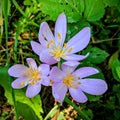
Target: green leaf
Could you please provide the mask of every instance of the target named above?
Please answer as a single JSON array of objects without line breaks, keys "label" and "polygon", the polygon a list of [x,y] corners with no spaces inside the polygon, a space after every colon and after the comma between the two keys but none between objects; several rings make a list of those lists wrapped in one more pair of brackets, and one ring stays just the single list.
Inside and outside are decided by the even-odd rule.
[{"label": "green leaf", "polygon": [[116,80],[120,82],[120,62],[117,58],[115,59],[114,60],[114,61],[112,65],[112,72],[113,76]]},{"label": "green leaf", "polygon": [[94,21],[98,20],[103,17],[103,16],[105,12],[104,5],[102,0],[85,0],[85,8],[84,17],[89,21]]},{"label": "green leaf", "polygon": [[[40,0],[40,3],[39,1],[41,8],[40,6],[41,11],[47,15],[51,16],[50,17],[50,20],[54,20],[55,21],[60,13],[65,12],[66,15],[68,20],[68,23],[76,22],[80,21],[83,17],[87,19],[89,21],[94,21],[98,20],[103,17],[103,16],[105,12],[104,8],[104,4],[103,4],[102,0],[80,0],[82,1],[76,0],[64,0],[66,1],[58,0],[60,1],[56,0]],[[84,13],[84,17],[83,15]],[[50,7],[51,6],[53,7]]]},{"label": "green leaf", "polygon": [[[35,114],[35,113],[32,108],[28,105],[21,102],[17,102],[17,107],[18,115],[22,117],[26,120],[39,120],[39,119]],[[26,108],[27,108],[27,109],[26,110]],[[41,119],[40,118],[40,120],[41,120]]]},{"label": "green leaf", "polygon": [[[20,102],[21,104],[25,104],[27,105],[32,109],[34,114],[29,113],[29,116],[27,115],[28,117],[32,117],[39,118],[41,120],[42,120],[42,116],[40,114],[42,111],[43,113],[42,109],[42,105],[41,100],[39,95],[38,95],[35,97],[31,99],[30,99],[25,96],[25,92],[24,89],[20,89],[22,90],[14,90],[16,102]],[[9,77],[8,72],[8,67],[1,67],[0,70],[0,85],[3,86],[3,87],[5,91],[5,95],[7,99],[9,104],[13,105],[12,90],[10,83],[11,85],[11,77]],[[16,106],[18,107],[20,106]],[[21,108],[17,108],[19,109]],[[18,114],[20,114],[19,112]],[[35,116],[32,116],[33,115]]]},{"label": "green leaf", "polygon": [[116,95],[118,99],[120,105],[120,84],[116,84],[118,85],[114,85],[113,88],[114,95]]},{"label": "green leaf", "polygon": [[113,63],[115,59],[119,57],[119,51],[117,51],[114,53],[113,54],[110,58],[108,63],[108,67],[109,69],[112,68]]},{"label": "green leaf", "polygon": [[96,47],[89,46],[89,47],[81,53],[85,54],[89,52],[91,54],[83,61],[86,62],[84,61],[89,61],[90,63],[99,64],[103,62],[109,55],[105,50],[101,50],[100,48]]},{"label": "green leaf", "polygon": [[99,101],[102,96],[102,95],[95,96],[95,95],[86,94],[88,98],[88,99],[90,102]]},{"label": "green leaf", "polygon": [[115,110],[114,113],[115,118],[113,119],[117,120],[120,120],[120,110]]},{"label": "green leaf", "polygon": [[[40,0],[40,4],[41,8],[40,6],[41,11],[47,15],[51,16],[50,17],[49,19],[55,21],[59,15],[60,14],[64,12],[65,12],[66,15],[68,19],[68,22],[76,22],[80,20],[81,16],[81,12],[83,11],[83,7],[80,8],[80,2],[76,0],[75,2],[74,2],[70,0],[71,1],[65,0],[66,1],[58,0],[60,1],[56,0]],[[79,11],[77,6],[79,6],[80,11]],[[83,3],[83,0],[82,1]],[[50,7],[51,6],[53,7]]]},{"label": "green leaf", "polygon": [[117,6],[118,5],[120,1],[118,0],[103,0],[103,1],[106,5],[110,7],[115,6]]},{"label": "green leaf", "polygon": [[91,109],[87,109],[89,110],[83,110],[83,111],[87,116],[88,114],[89,119],[92,120],[93,118],[93,113]]},{"label": "green leaf", "polygon": [[116,72],[118,76],[119,80],[120,78],[120,66],[116,66]]},{"label": "green leaf", "polygon": [[10,4],[11,6],[10,0],[3,0],[2,3],[2,7],[4,16],[6,16],[10,14]]}]

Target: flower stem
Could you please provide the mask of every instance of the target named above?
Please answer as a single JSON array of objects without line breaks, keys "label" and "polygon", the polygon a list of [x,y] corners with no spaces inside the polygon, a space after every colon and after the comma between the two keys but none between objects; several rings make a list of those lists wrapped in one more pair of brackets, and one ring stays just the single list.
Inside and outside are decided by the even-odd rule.
[{"label": "flower stem", "polygon": [[82,111],[81,112],[80,107],[79,109],[75,103],[74,103],[66,96],[64,100],[64,101],[73,107],[78,113],[80,115],[86,120],[90,120],[86,114]]},{"label": "flower stem", "polygon": [[58,65],[57,65],[60,70],[61,67],[61,62],[58,62]]}]

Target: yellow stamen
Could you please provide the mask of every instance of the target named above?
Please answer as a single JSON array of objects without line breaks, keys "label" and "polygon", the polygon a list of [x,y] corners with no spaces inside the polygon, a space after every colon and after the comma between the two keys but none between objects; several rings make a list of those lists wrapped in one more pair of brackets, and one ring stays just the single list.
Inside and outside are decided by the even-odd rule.
[{"label": "yellow stamen", "polygon": [[69,48],[67,52],[70,53],[71,52],[73,48]]},{"label": "yellow stamen", "polygon": [[58,31],[57,35],[60,40],[62,38],[60,33]]},{"label": "yellow stamen", "polygon": [[49,43],[54,44],[54,40],[50,40]]},{"label": "yellow stamen", "polygon": [[30,68],[29,66],[28,70],[32,70],[31,66]]},{"label": "yellow stamen", "polygon": [[65,44],[64,42],[64,48],[68,47],[67,46],[66,42]]},{"label": "yellow stamen", "polygon": [[[33,85],[38,81],[42,80],[41,79],[40,75],[40,71],[37,70],[32,68],[28,68],[29,72],[28,70],[25,74],[25,76],[29,78],[29,83]],[[22,82],[21,84],[23,84]]]},{"label": "yellow stamen", "polygon": [[29,72],[27,72],[26,71],[25,76],[29,76]]},{"label": "yellow stamen", "polygon": [[50,48],[50,45],[55,43],[54,42],[53,40],[50,40],[48,44],[47,43],[46,48]]},{"label": "yellow stamen", "polygon": [[32,81],[30,84],[34,85],[35,83],[35,81]]},{"label": "yellow stamen", "polygon": [[64,82],[65,86],[66,84],[69,89],[70,87],[76,89],[78,88],[77,84],[82,84],[79,82],[75,81],[75,76],[74,76],[70,73],[68,73],[66,77],[63,79],[63,84]]},{"label": "yellow stamen", "polygon": [[50,52],[56,59],[57,57],[57,59],[65,56],[63,52],[61,51],[52,51],[54,52]]},{"label": "yellow stamen", "polygon": [[46,46],[46,48],[49,48],[50,46],[49,42]]},{"label": "yellow stamen", "polygon": [[81,84],[79,81],[78,84]]},{"label": "yellow stamen", "polygon": [[74,80],[74,76],[72,74],[68,73],[66,77],[63,79],[63,83],[69,87],[72,87],[72,84]]},{"label": "yellow stamen", "polygon": [[54,81],[50,80],[50,85],[53,85],[54,83]]},{"label": "yellow stamen", "polygon": [[20,84],[22,86],[26,85],[24,84],[26,83],[22,81]]}]

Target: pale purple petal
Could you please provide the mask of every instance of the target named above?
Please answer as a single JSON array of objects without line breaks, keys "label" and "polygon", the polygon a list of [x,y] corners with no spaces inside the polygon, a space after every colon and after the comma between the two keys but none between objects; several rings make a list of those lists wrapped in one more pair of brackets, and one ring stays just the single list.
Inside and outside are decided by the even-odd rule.
[{"label": "pale purple petal", "polygon": [[46,47],[46,46],[48,42],[49,41],[45,41],[47,40],[43,37],[42,33],[41,28],[44,22],[42,23],[41,24],[38,35],[39,42],[40,42],[42,46]]},{"label": "pale purple petal", "polygon": [[45,22],[43,22],[40,27],[39,35],[39,39],[40,43],[45,45],[47,43],[43,43],[43,40],[42,42],[40,41],[44,39],[44,41],[48,41],[53,40],[55,39],[52,32],[51,31],[47,23]]},{"label": "pale purple petal", "polygon": [[81,83],[79,87],[83,90],[81,91],[83,91],[90,94],[95,95],[100,95],[104,93],[105,93],[108,88],[108,87],[105,81],[100,79],[92,79],[88,78],[90,79],[84,79],[80,80]]},{"label": "pale purple petal", "polygon": [[75,70],[78,65],[78,64],[73,66],[69,66],[63,63],[61,66],[63,72],[64,71],[66,73],[71,73]]},{"label": "pale purple petal", "polygon": [[17,65],[12,65],[14,66],[10,67],[8,71],[9,75],[13,76],[14,77],[18,77],[22,76],[27,72],[28,68],[25,66],[21,64],[15,64]]},{"label": "pale purple petal", "polygon": [[27,58],[26,60],[29,66],[30,67],[36,69],[37,69],[37,65],[34,59],[30,58]]},{"label": "pale purple petal", "polygon": [[73,61],[72,60],[64,62],[64,66],[65,65],[73,67],[80,64],[81,63],[77,61]]},{"label": "pale purple petal", "polygon": [[75,101],[81,103],[83,103],[87,101],[87,99],[86,95],[82,92],[80,88],[75,89],[73,88],[69,88],[69,90],[70,94]]},{"label": "pale purple petal", "polygon": [[74,60],[79,61],[84,59],[88,57],[89,55],[89,53],[85,54],[87,55],[83,55],[71,54],[67,55],[63,58],[66,60]]},{"label": "pale purple petal", "polygon": [[57,67],[55,67],[57,66],[53,67],[50,73],[50,79],[56,82],[61,82],[62,80],[66,75],[66,73],[62,71]]},{"label": "pale purple petal", "polygon": [[43,75],[48,75],[50,71],[50,66],[46,64],[41,64],[38,68],[38,69],[41,73]]},{"label": "pale purple petal", "polygon": [[41,46],[46,46],[48,42],[49,41],[45,41],[47,40],[45,39],[41,30],[42,26],[43,28],[44,26],[43,27],[44,23],[45,22],[41,23],[38,36],[39,42],[43,45]]},{"label": "pale purple petal", "polygon": [[68,89],[66,86],[61,83],[56,83],[54,84],[53,84],[52,88],[52,92],[53,96],[58,102],[62,103],[63,102]]},{"label": "pale purple petal", "polygon": [[50,85],[50,81],[49,77],[45,76],[42,76],[42,80],[41,84],[43,84],[45,86],[49,86]]},{"label": "pale purple petal", "polygon": [[26,85],[27,87],[28,82],[27,84],[28,78],[24,77],[21,77],[17,79],[12,82],[11,86],[16,89],[20,89],[25,87]]},{"label": "pale purple petal", "polygon": [[56,22],[55,27],[55,39],[58,44],[60,42],[62,46],[65,40],[66,34],[67,25],[66,21],[66,17],[64,13],[63,13],[61,14],[60,14]]},{"label": "pale purple petal", "polygon": [[90,28],[88,27],[83,28],[79,33],[78,33],[68,41],[67,46],[67,48],[72,48],[72,49],[71,53],[75,53],[80,51],[84,49],[89,43],[90,39]]},{"label": "pale purple petal", "polygon": [[30,98],[32,98],[37,95],[40,91],[41,89],[41,85],[39,84],[30,85],[32,84],[28,85],[26,92],[26,96]]},{"label": "pale purple petal", "polygon": [[40,53],[46,48],[44,47],[40,44],[36,42],[32,41],[31,40],[31,45],[32,49],[36,54],[40,56]]},{"label": "pale purple petal", "polygon": [[92,67],[83,67],[79,69],[77,69],[74,73],[73,71],[73,75],[77,76],[81,78],[87,77],[91,75],[93,75],[98,73],[100,72],[96,69]]},{"label": "pale purple petal", "polygon": [[40,56],[40,58],[41,62],[46,63],[50,65],[57,63],[59,61],[57,61],[52,57],[54,56],[52,56],[48,53],[49,52],[45,50],[43,51],[42,52]]}]

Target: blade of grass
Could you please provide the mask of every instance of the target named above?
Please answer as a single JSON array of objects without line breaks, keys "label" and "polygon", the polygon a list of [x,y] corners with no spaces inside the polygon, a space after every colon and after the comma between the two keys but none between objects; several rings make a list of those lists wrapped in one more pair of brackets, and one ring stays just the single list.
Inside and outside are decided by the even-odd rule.
[{"label": "blade of grass", "polygon": [[57,113],[57,109],[59,108],[60,104],[59,105],[55,105],[47,115],[44,119],[45,120],[47,120],[51,118]]},{"label": "blade of grass", "polygon": [[17,0],[12,0],[12,1],[15,6],[23,16],[26,16],[24,12],[21,8],[16,1]]},{"label": "blade of grass", "polygon": [[[8,16],[10,8],[9,4],[10,6],[10,1],[8,0],[4,0],[3,2],[2,0],[3,9],[2,7],[5,22],[5,33],[6,37],[5,35],[6,39],[6,65],[9,66],[10,66],[10,62],[8,50]],[[18,117],[16,104],[15,100],[16,102],[15,97],[14,91],[11,86],[11,91],[13,101],[15,112],[15,114],[16,120],[18,120]],[[11,81],[12,83],[10,76],[9,78],[9,84],[11,85]]]},{"label": "blade of grass", "polygon": [[6,65],[10,64],[9,63],[9,59],[8,48],[8,0],[4,0],[3,5],[2,3],[3,7],[2,8],[5,22],[5,30],[6,44]]},{"label": "blade of grass", "polygon": [[17,49],[18,43],[18,39],[20,32],[20,25],[18,24],[16,31],[16,35],[14,45],[14,60],[16,64],[17,62]]},{"label": "blade of grass", "polygon": [[0,30],[1,28],[0,35],[0,46],[2,41],[3,28],[3,22],[2,9],[2,1],[0,1]]}]

